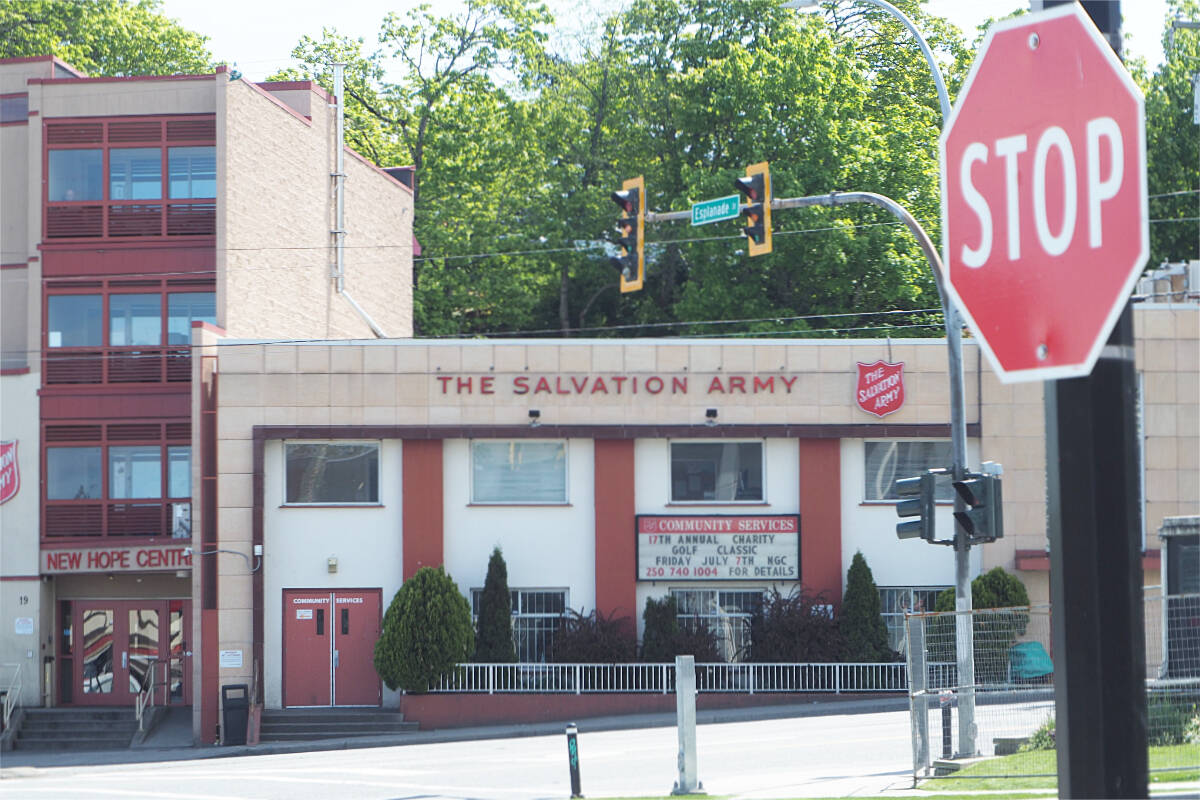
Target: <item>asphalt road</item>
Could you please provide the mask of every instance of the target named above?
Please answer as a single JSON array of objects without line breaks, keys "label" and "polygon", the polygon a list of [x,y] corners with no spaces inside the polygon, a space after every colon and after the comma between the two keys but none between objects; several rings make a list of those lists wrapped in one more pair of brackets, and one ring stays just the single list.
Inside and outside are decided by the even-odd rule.
[{"label": "asphalt road", "polygon": [[[566,737],[557,735],[315,752],[128,764],[4,769],[0,792],[5,798],[159,798],[177,800],[299,800],[303,798],[351,798],[358,800],[516,800],[570,797]],[[708,794],[752,798],[862,795],[910,788],[911,751],[908,712],[887,712],[706,724],[698,728],[698,774]],[[677,734],[673,727],[588,733],[581,725],[579,745],[583,795],[590,798],[668,795],[677,777]]]}]

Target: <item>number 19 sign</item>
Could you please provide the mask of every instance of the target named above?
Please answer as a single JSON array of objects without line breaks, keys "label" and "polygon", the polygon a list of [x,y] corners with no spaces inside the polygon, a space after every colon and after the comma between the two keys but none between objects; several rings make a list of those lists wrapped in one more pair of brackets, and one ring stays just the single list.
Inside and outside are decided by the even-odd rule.
[{"label": "number 19 sign", "polygon": [[1076,377],[1089,374],[1140,274],[1149,253],[1144,109],[1141,93],[1100,32],[1077,3],[991,25],[940,141],[945,286],[973,329],[998,376],[1006,382]]}]

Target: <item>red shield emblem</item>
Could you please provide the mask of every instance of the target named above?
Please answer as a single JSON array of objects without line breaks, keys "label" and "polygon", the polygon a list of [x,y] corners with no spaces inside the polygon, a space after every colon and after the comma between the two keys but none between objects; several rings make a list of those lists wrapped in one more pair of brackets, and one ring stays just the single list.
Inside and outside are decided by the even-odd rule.
[{"label": "red shield emblem", "polygon": [[865,412],[882,417],[899,410],[904,403],[903,363],[890,363],[880,360],[871,364],[857,363],[858,377],[855,397],[858,405]]},{"label": "red shield emblem", "polygon": [[20,482],[19,467],[17,456],[17,440],[0,442],[0,505],[11,499],[18,491]]}]

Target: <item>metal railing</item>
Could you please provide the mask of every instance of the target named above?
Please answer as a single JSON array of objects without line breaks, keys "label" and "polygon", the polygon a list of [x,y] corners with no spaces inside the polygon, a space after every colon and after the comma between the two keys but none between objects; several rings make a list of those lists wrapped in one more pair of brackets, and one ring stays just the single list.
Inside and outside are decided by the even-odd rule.
[{"label": "metal railing", "polygon": [[169,659],[158,658],[149,662],[143,686],[135,700],[135,717],[138,723],[139,732],[144,731],[144,720],[146,710],[154,706],[156,691],[159,687],[157,679],[157,671],[158,667],[163,667],[163,678],[160,685],[163,689],[169,687]]},{"label": "metal railing", "polygon": [[[463,663],[442,678],[429,691],[433,693],[474,693],[485,694],[508,693],[674,693],[675,666],[671,663],[554,664],[530,663],[500,664],[492,663]],[[702,663],[695,666],[698,691],[706,693],[799,693],[904,692],[907,688],[906,664],[901,663]]]},{"label": "metal railing", "polygon": [[7,671],[11,669],[12,674],[4,688],[2,718],[3,724],[0,728],[7,729],[13,712],[20,704],[20,698],[22,686],[21,681],[21,675],[22,663],[7,663],[0,665],[0,669]]}]

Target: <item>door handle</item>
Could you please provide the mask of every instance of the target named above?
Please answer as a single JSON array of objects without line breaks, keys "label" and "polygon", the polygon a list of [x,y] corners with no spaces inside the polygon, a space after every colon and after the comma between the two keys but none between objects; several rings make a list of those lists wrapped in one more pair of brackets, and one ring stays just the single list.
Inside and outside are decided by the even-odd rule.
[{"label": "door handle", "polygon": [[334,658],[333,665],[336,669],[339,665],[339,652],[336,648],[334,651]]},{"label": "door handle", "polygon": [[124,669],[128,668],[128,652],[123,650],[122,655],[122,668]]}]

